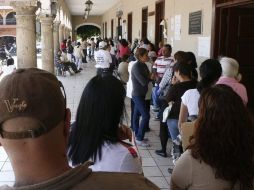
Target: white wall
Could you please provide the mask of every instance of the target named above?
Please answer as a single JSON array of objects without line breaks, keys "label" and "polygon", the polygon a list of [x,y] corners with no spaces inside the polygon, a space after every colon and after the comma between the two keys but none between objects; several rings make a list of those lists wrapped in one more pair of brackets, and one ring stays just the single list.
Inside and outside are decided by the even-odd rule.
[{"label": "white wall", "polygon": [[[212,23],[212,0],[165,0],[165,4],[166,8],[165,13],[165,17],[167,22],[168,30],[168,35],[167,42],[172,44],[173,45],[173,52],[175,52],[179,50],[187,51],[191,51],[195,54],[197,58],[199,63],[208,58],[206,57],[199,57],[198,55],[198,51],[199,37],[211,37]],[[201,28],[203,29],[202,34],[189,35],[188,33],[189,25],[189,13],[198,11],[202,10],[203,27]],[[180,40],[176,40],[174,35],[175,33],[174,28],[172,31],[171,28],[171,18],[175,18],[176,15],[181,15],[181,25],[180,27],[181,31],[180,36]],[[172,42],[172,38],[173,40],[173,44]]]},{"label": "white wall", "polygon": [[[165,0],[165,18],[167,25],[167,42],[173,45],[173,53],[179,50],[188,51],[192,51],[196,56],[199,63],[208,57],[198,57],[198,42],[199,37],[211,37],[212,15],[212,0]],[[111,37],[111,19],[114,19],[114,36],[116,33],[116,28],[117,24],[116,11],[120,9],[123,10],[123,14],[122,18],[127,21],[127,17],[128,13],[132,12],[133,16],[133,24],[132,39],[137,38],[141,39],[141,20],[142,8],[148,6],[148,13],[155,11],[155,5],[157,0],[120,0],[113,8],[102,15],[102,23],[100,24],[107,22],[107,37]],[[189,13],[198,11],[202,9],[203,29],[202,34],[198,35],[188,35],[189,19]],[[181,31],[180,36],[180,40],[175,40],[175,31],[170,29],[171,23],[171,18],[175,18],[175,15],[181,15],[181,20],[180,27]],[[148,30],[147,32],[149,40],[153,42],[155,41],[155,15],[148,17]]]}]

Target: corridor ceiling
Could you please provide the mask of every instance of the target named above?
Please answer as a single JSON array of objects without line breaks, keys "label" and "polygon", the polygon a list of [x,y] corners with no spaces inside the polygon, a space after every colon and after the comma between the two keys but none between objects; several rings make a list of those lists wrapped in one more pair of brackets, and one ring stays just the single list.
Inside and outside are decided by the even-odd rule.
[{"label": "corridor ceiling", "polygon": [[[120,0],[92,0],[93,4],[92,10],[90,13],[90,15],[101,15],[115,5]],[[65,0],[70,11],[72,15],[83,15],[84,13],[85,8],[85,4],[86,0]]]}]

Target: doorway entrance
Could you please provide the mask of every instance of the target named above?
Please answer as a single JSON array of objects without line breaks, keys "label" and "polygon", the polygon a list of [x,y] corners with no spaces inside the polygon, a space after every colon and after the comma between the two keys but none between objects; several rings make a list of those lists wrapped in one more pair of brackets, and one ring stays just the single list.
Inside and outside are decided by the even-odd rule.
[{"label": "doorway entrance", "polygon": [[141,35],[141,39],[146,38],[147,38],[147,33],[148,19],[148,7],[144,7],[142,10],[142,20]]},{"label": "doorway entrance", "polygon": [[158,47],[159,42],[163,40],[163,28],[160,24],[163,19],[164,19],[165,11],[165,0],[160,0],[156,2],[155,15],[155,46]]},{"label": "doorway entrance", "polygon": [[214,0],[214,4],[215,12],[214,19],[213,42],[213,57],[224,56],[235,58],[239,63],[240,68],[240,72],[243,76],[241,81],[245,86],[247,90],[248,96],[248,106],[254,114],[254,91],[253,84],[251,84],[254,77],[254,63],[251,55],[254,51],[254,4],[253,0]]},{"label": "doorway entrance", "polygon": [[127,37],[129,42],[132,42],[132,13],[129,13],[128,16],[128,36]]}]

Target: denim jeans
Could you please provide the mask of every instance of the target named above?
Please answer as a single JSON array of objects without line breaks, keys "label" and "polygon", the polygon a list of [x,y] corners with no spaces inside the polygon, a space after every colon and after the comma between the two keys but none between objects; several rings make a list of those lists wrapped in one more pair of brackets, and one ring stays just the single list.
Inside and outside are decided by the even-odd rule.
[{"label": "denim jeans", "polygon": [[167,119],[167,124],[170,135],[173,142],[177,139],[177,137],[180,133],[179,134],[178,123],[178,119]]},{"label": "denim jeans", "polygon": [[152,88],[152,93],[153,107],[155,108],[159,108],[159,101],[158,103],[159,99],[159,96],[157,92],[159,88],[159,86],[156,86]]},{"label": "denim jeans", "polygon": [[[132,125],[133,121],[134,108],[135,104],[134,101],[131,99],[131,128],[134,132],[133,123]],[[150,113],[150,100],[144,100],[146,101],[146,105],[149,113]],[[146,129],[150,128],[149,127],[149,121],[147,125],[145,128]],[[138,114],[139,118],[141,115],[139,112]]]},{"label": "denim jeans", "polygon": [[[133,96],[132,99],[134,102],[134,106],[133,121],[132,123],[133,127],[136,137],[137,140],[142,141],[144,138],[146,127],[147,127],[149,123],[150,115],[149,111],[146,105],[145,97],[137,96]],[[140,125],[139,123],[140,113],[142,118]]]}]

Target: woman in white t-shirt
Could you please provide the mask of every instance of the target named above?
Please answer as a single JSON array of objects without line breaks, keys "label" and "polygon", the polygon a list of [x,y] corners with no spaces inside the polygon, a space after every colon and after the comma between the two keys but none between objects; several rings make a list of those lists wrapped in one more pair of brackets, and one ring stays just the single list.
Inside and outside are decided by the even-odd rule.
[{"label": "woman in white t-shirt", "polygon": [[73,166],[79,165],[89,160],[93,161],[95,163],[91,167],[93,171],[123,172],[138,173],[142,173],[141,164],[136,148],[136,147],[131,144],[124,141],[126,138],[131,139],[131,130],[125,126],[125,128],[119,127],[119,124],[123,115],[125,94],[126,95],[124,86],[118,79],[111,75],[101,76],[102,75],[97,75],[89,81],[83,92],[77,112],[76,121],[72,126],[69,141],[69,145],[68,156]]},{"label": "woman in white t-shirt", "polygon": [[213,85],[214,85],[221,75],[222,71],[221,65],[220,64],[218,60],[212,59],[207,59],[207,60],[203,62],[199,68],[199,71],[201,79],[198,83],[196,89],[191,89],[186,91],[182,97],[181,99],[182,99],[179,117],[178,125],[179,129],[181,129],[181,125],[183,122],[190,121],[196,119],[199,110],[198,109],[198,103],[200,95],[201,92],[205,89]]}]

